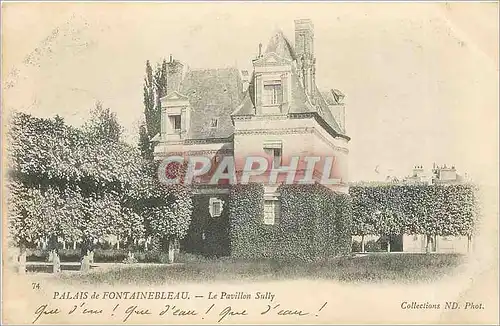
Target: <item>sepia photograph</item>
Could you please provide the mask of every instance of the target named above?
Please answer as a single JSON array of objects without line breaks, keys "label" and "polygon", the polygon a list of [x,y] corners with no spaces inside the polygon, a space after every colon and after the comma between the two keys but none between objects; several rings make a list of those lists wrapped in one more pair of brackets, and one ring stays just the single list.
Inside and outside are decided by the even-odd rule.
[{"label": "sepia photograph", "polygon": [[368,324],[498,324],[498,191],[499,47],[498,2],[91,2],[2,2],[2,324]]}]

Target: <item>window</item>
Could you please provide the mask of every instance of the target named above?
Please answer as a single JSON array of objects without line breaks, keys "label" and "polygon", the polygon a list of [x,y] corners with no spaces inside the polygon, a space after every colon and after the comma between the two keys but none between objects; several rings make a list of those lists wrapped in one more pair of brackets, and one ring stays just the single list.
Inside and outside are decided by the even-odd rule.
[{"label": "window", "polygon": [[217,217],[221,216],[224,202],[223,201],[216,198],[210,198],[209,203],[209,212],[212,217]]},{"label": "window", "polygon": [[264,143],[263,148],[267,156],[268,156],[272,159],[271,163],[275,166],[273,167],[277,167],[281,166],[282,162],[282,141],[280,140],[266,140]]},{"label": "window", "polygon": [[221,204],[219,201],[217,201],[213,203],[213,216],[220,216],[221,214],[222,209]]},{"label": "window", "polygon": [[278,167],[281,166],[282,160],[282,149],[280,148],[264,148],[266,154],[272,158],[272,162],[274,167]]},{"label": "window", "polygon": [[181,115],[172,115],[170,116],[169,116],[171,124],[174,130],[177,131],[181,130]]},{"label": "window", "polygon": [[218,119],[211,119],[211,122],[210,127],[213,128],[217,128],[218,124]]},{"label": "window", "polygon": [[283,95],[281,81],[277,80],[278,81],[274,81],[266,82],[264,85],[264,91],[263,96],[264,104],[271,105],[275,105],[282,104],[283,100]]},{"label": "window", "polygon": [[180,243],[178,239],[175,239],[173,244],[174,250],[179,251],[180,249]]},{"label": "window", "polygon": [[280,204],[279,200],[265,200],[264,203],[264,221],[263,219],[264,224],[268,225],[272,225],[276,224],[277,220],[279,219],[280,213]]}]

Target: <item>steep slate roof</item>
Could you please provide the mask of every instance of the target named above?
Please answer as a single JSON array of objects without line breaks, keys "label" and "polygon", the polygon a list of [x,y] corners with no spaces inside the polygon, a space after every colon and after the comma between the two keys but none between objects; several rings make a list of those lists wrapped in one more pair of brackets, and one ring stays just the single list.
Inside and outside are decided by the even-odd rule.
[{"label": "steep slate roof", "polygon": [[[235,68],[221,68],[219,69],[191,70],[186,73],[181,85],[180,93],[187,96],[189,100],[191,108],[191,112],[189,133],[187,139],[227,138],[233,134],[234,127],[230,116],[235,107],[239,105],[243,96],[242,82],[239,70]],[[218,119],[218,124],[217,128],[211,128],[211,123],[212,119]]]},{"label": "steep slate roof", "polygon": [[333,89],[329,91],[325,91],[321,92],[321,93],[323,97],[329,105],[336,105],[340,104],[342,99],[344,98],[344,94],[338,90],[337,89]]},{"label": "steep slate roof", "polygon": [[[191,118],[189,132],[187,139],[195,140],[200,139],[218,139],[231,137],[235,129],[230,116],[250,116],[255,115],[255,107],[253,73],[249,80],[249,87],[243,94],[243,83],[241,78],[242,74],[237,68],[221,68],[217,69],[192,70],[187,72],[182,81],[180,89],[180,93],[188,97],[191,107]],[[320,123],[327,129],[332,129],[335,134],[343,135],[342,130],[328,108],[328,102],[332,96],[326,98],[316,87],[314,100],[309,98],[299,78],[298,71],[292,66],[291,82],[292,86],[292,96],[287,113],[296,116],[309,113],[320,117]],[[294,48],[282,32],[278,31],[269,41],[265,53],[274,53],[283,58],[291,60],[297,60]],[[218,128],[211,128],[211,119],[218,119]]]},{"label": "steep slate roof", "polygon": [[315,96],[316,97],[315,102],[320,109],[319,113],[326,122],[335,130],[341,133],[342,133],[342,129],[337,122],[331,112],[328,106],[328,103],[321,94],[316,85]]},{"label": "steep slate roof", "polygon": [[330,105],[334,105],[338,104],[335,100],[331,92],[332,91],[322,91],[321,94],[329,106]]},{"label": "steep slate roof", "polygon": [[275,53],[281,57],[290,60],[296,60],[296,55],[293,47],[290,42],[283,33],[280,29],[270,40],[266,48],[265,53]]},{"label": "steep slate roof", "polygon": [[[298,115],[308,113],[317,114],[324,123],[327,129],[333,129],[335,134],[343,135],[343,131],[339,126],[328,107],[328,103],[316,87],[314,94],[315,99],[310,99],[305,90],[300,80],[298,72],[296,68],[292,66],[291,82],[292,86],[292,97],[289,106],[288,114]],[[296,55],[292,45],[281,31],[278,31],[270,40],[265,53],[275,53],[279,56],[291,60],[296,60]],[[255,115],[255,106],[254,91],[253,74],[241,105],[235,109],[232,115],[237,116]],[[311,104],[316,102],[316,105]]]}]

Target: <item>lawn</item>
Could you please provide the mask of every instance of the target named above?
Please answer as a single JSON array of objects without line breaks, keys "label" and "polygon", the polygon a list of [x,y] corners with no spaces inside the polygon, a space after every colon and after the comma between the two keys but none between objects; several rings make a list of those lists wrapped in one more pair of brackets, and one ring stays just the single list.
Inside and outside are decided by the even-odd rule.
[{"label": "lawn", "polygon": [[121,268],[83,274],[78,272],[66,273],[59,276],[61,281],[70,283],[97,284],[129,284],[144,285],[173,284],[195,282],[240,281],[257,281],[307,279],[320,279],[351,283],[376,282],[398,282],[411,283],[436,280],[454,272],[454,268],[462,265],[464,256],[457,254],[418,254],[375,253],[364,256],[338,258],[327,261],[311,263],[297,262],[281,262],[266,260],[239,261],[227,258],[215,259],[198,258],[185,260],[182,264],[176,265],[126,265]]}]

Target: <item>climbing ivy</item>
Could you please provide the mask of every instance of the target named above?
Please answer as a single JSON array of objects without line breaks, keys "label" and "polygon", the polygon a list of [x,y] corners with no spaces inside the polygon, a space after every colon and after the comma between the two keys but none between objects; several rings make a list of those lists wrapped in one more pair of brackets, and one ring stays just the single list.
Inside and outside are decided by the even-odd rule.
[{"label": "climbing ivy", "polygon": [[263,224],[264,188],[262,184],[235,185],[230,193],[231,249],[232,255],[239,258],[268,258],[284,260],[304,260],[309,261],[348,253],[350,249],[351,228],[349,200],[347,195],[335,193],[320,185],[282,185],[278,188],[280,205],[280,215],[275,225],[267,225]]}]

